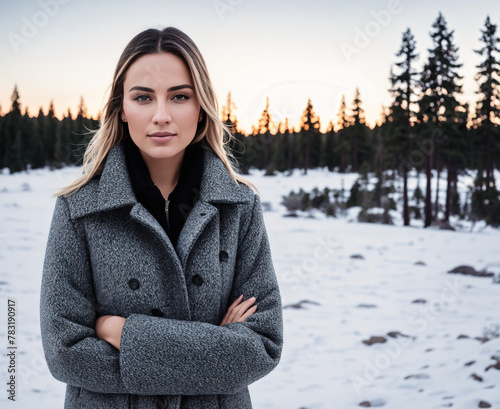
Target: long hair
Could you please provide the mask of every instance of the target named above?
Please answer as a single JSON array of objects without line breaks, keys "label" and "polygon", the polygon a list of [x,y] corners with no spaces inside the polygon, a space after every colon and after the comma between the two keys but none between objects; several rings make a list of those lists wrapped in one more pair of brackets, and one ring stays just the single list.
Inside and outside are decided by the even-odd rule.
[{"label": "long hair", "polygon": [[135,36],[125,48],[118,62],[114,74],[109,97],[104,107],[99,129],[95,132],[87,147],[83,157],[82,175],[70,184],[59,191],[54,196],[68,196],[74,193],[94,177],[102,173],[106,158],[110,150],[129,135],[126,126],[120,119],[120,115],[123,109],[124,87],[125,76],[130,66],[139,58],[145,55],[166,52],[171,53],[181,58],[189,69],[194,85],[195,92],[204,113],[202,121],[198,125],[192,144],[202,141],[216,155],[220,158],[231,175],[234,181],[242,183],[254,189],[255,187],[233,169],[234,158],[228,146],[232,134],[219,117],[217,100],[204,59],[194,42],[182,31],[173,27],[168,27],[160,31],[156,29],[148,29]]}]

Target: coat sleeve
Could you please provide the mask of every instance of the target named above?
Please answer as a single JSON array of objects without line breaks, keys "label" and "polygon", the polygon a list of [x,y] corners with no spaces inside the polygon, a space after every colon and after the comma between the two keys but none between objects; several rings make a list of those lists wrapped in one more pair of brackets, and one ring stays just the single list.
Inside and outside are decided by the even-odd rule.
[{"label": "coat sleeve", "polygon": [[96,305],[93,293],[92,274],[84,233],[75,222],[71,220],[66,200],[59,196],[56,201],[47,244],[43,270],[40,300],[40,314],[41,336],[45,357],[50,371],[57,380],[96,392],[109,393],[127,393],[126,389],[120,377],[119,352],[107,342],[98,339],[95,332]]},{"label": "coat sleeve", "polygon": [[244,219],[246,224],[240,237],[230,303],[242,293],[247,298],[251,295],[256,297],[257,310],[245,322],[228,324],[220,326],[202,322],[186,321],[133,314],[127,318],[122,332],[120,356],[121,376],[128,390],[136,394],[155,394],[167,395],[174,394],[193,395],[216,394],[232,394],[263,377],[276,367],[280,360],[283,342],[283,326],[281,298],[272,260],[259,197],[255,195],[250,215]]}]

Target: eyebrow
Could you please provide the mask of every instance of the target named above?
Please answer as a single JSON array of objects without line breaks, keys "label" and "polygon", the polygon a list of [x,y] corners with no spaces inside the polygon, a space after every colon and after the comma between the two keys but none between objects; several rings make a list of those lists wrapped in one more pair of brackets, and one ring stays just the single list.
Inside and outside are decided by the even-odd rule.
[{"label": "eyebrow", "polygon": [[[191,85],[187,84],[181,84],[183,85],[174,86],[167,89],[167,92],[171,92],[182,89],[187,88],[194,90],[194,89]],[[142,91],[145,92],[154,93],[154,91],[152,88],[140,86],[134,86],[128,91],[130,92],[136,90]]]}]

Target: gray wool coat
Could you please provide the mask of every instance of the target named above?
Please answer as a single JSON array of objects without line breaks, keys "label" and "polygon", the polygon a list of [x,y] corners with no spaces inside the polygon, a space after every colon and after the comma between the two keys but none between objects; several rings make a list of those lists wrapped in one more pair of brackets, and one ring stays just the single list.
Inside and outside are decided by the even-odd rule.
[{"label": "gray wool coat", "polygon": [[[159,223],[136,199],[129,178],[122,145],[118,144],[109,153],[101,176],[92,180],[68,198],[57,197],[47,245],[42,278],[40,314],[42,343],[49,370],[55,378],[67,384],[64,408],[119,409],[123,408],[230,409],[252,409],[248,386],[274,369],[280,360],[283,341],[282,303],[272,260],[259,197],[245,186],[235,183],[220,159],[208,150],[204,150],[205,162],[199,197],[188,216],[175,249]],[[94,329],[96,318],[103,315],[118,315],[126,318],[122,333],[120,351],[97,337]],[[256,296],[257,311],[244,322],[219,326],[229,306],[242,293],[245,299]]]}]

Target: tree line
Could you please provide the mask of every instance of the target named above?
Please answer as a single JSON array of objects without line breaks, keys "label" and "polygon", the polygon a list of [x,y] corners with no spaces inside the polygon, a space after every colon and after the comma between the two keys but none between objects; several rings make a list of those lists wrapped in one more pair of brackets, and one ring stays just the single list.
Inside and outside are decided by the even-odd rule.
[{"label": "tree line", "polygon": [[[323,167],[340,172],[372,173],[377,175],[379,191],[375,198],[380,204],[383,200],[382,187],[388,172],[397,173],[403,180],[403,218],[405,226],[410,224],[408,174],[415,170],[425,176],[424,215],[425,226],[429,226],[440,219],[445,221],[459,212],[457,184],[459,174],[474,172],[475,180],[472,188],[471,213],[477,219],[482,219],[495,226],[500,225],[500,197],[493,171],[499,167],[500,138],[499,123],[500,97],[500,53],[497,26],[487,17],[484,26],[480,31],[479,46],[475,51],[481,58],[481,62],[476,68],[477,98],[474,109],[458,100],[462,91],[458,48],[454,42],[454,31],[449,29],[441,12],[431,26],[432,47],[428,51],[424,66],[419,70],[415,64],[419,56],[416,41],[409,27],[402,35],[401,47],[394,53],[398,60],[390,68],[389,87],[392,103],[384,109],[382,122],[371,128],[366,124],[360,90],[356,89],[350,103],[342,96],[336,122],[330,120],[325,132],[321,132],[321,123],[311,100],[307,101],[297,129],[291,126],[287,119],[275,124],[271,114],[269,98],[256,126],[247,135],[239,129],[233,100],[230,93],[222,111],[222,117],[234,135],[230,143],[242,173],[247,173],[250,168],[264,169],[267,174],[302,169],[306,174],[309,169]],[[0,168],[8,167],[11,172],[46,166],[58,167],[67,164],[79,164],[88,140],[88,131],[99,127],[99,119],[89,118],[82,98],[75,118],[68,109],[62,120],[56,119],[52,101],[46,115],[40,107],[37,117],[30,116],[27,107],[22,114],[19,92],[16,85],[12,94],[10,111],[4,115],[0,110]],[[431,183],[433,178],[439,180],[446,174],[446,187],[444,204],[440,199],[439,183]]]},{"label": "tree line", "polygon": [[90,118],[87,113],[87,109],[82,96],[77,113],[74,118],[69,108],[61,121],[55,115],[53,101],[50,105],[46,115],[41,107],[37,115],[31,117],[27,107],[22,114],[19,91],[15,85],[11,98],[11,110],[3,116],[0,110],[0,169],[8,167],[11,173],[27,169],[33,169],[47,166],[52,167],[60,167],[65,165],[76,164],[80,162],[89,139],[89,131],[95,129],[99,126],[99,120]]},{"label": "tree line", "polygon": [[[320,131],[320,118],[315,114],[312,102],[308,101],[302,115],[299,130],[290,128],[287,121],[273,126],[268,99],[257,127],[253,128],[251,135],[245,136],[237,130],[237,119],[232,115],[230,94],[223,113],[227,124],[233,128],[238,141],[236,148],[243,146],[237,156],[244,170],[254,166],[271,174],[275,171],[289,171],[295,168],[309,169],[319,167],[345,172],[376,173],[378,180],[378,190],[383,186],[384,175],[389,171],[397,172],[403,179],[403,218],[405,226],[410,224],[408,173],[414,170],[425,175],[424,222],[426,227],[438,221],[448,222],[450,216],[460,213],[459,199],[457,187],[459,173],[473,172],[475,177],[472,189],[469,216],[496,226],[500,226],[500,199],[494,172],[500,165],[500,129],[499,125],[500,95],[500,53],[497,26],[487,17],[484,26],[480,31],[480,46],[475,52],[482,57],[475,76],[478,97],[474,109],[458,100],[462,90],[458,49],[454,42],[454,31],[449,29],[444,16],[440,13],[432,25],[431,36],[432,44],[423,68],[419,71],[415,65],[418,57],[416,41],[409,27],[402,35],[401,45],[395,54],[398,59],[390,70],[389,81],[392,104],[384,110],[382,123],[370,128],[366,125],[360,92],[357,88],[349,108],[343,95],[341,100],[336,125],[331,120],[325,133]],[[444,204],[439,201],[441,173],[446,173],[446,187]],[[383,195],[379,192],[375,196],[380,208]],[[432,178],[437,178],[436,189],[432,189]]]}]

